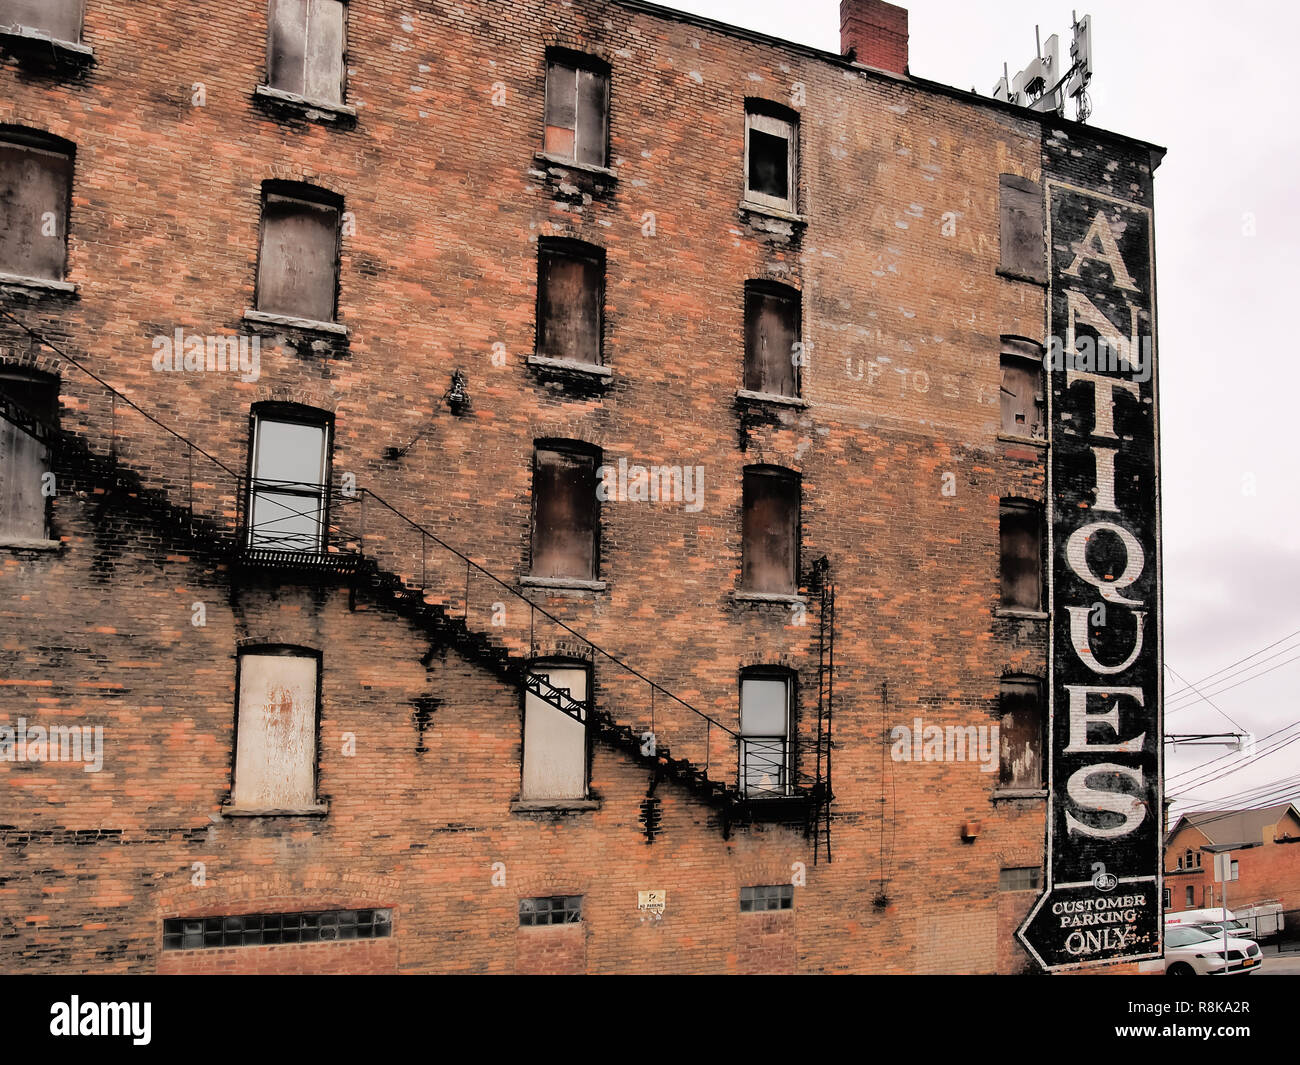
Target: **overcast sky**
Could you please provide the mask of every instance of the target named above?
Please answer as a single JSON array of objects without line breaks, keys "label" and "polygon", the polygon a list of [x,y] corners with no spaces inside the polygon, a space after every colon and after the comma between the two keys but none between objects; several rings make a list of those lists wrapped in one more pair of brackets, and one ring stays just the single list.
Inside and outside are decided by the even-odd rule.
[{"label": "overcast sky", "polygon": [[[1172,733],[1254,732],[1261,750],[1300,734],[1300,676],[1300,408],[1300,354],[1283,335],[1290,312],[1299,304],[1300,211],[1295,204],[1300,158],[1300,124],[1294,119],[1291,46],[1300,36],[1300,5],[1253,0],[1233,4],[1136,0],[1087,0],[1076,9],[1093,17],[1092,125],[1165,145],[1170,151],[1156,177],[1157,261],[1164,515],[1166,663],[1213,702],[1175,693],[1184,685],[1167,671],[1167,730]],[[1007,62],[1013,75],[1035,56],[1035,24],[1045,38],[1057,32],[1067,57],[1073,6],[1058,1],[911,0],[910,69],[916,75],[989,94]],[[1249,758],[1218,748],[1170,748],[1168,793],[1180,810],[1300,799],[1300,741],[1270,756]],[[667,0],[671,6],[830,51],[839,51],[839,0]]]}]

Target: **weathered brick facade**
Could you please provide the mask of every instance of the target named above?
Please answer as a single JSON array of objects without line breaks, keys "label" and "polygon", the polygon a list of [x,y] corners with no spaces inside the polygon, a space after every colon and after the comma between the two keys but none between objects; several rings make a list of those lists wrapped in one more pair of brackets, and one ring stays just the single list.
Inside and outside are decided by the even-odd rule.
[{"label": "weathered brick facade", "polygon": [[[216,543],[239,513],[237,492],[220,472],[9,321],[0,319],[0,360],[57,374],[68,446],[56,452],[50,550],[0,548],[0,721],[104,726],[103,771],[72,764],[0,761],[0,968],[27,971],[1010,972],[1026,962],[1011,933],[1037,893],[1000,891],[1000,870],[1043,865],[1045,798],[997,796],[998,777],[971,761],[893,762],[893,726],[994,724],[1003,675],[1045,676],[1048,619],[999,612],[999,500],[1045,498],[1044,448],[999,438],[1000,337],[1045,341],[1046,288],[999,274],[999,175],[1061,179],[1150,205],[1151,146],[643,4],[594,0],[348,4],[348,115],[325,118],[254,97],[265,68],[266,3],[89,0],[83,38],[94,58],[52,68],[10,55],[0,69],[0,123],[48,132],[76,145],[66,275],[76,294],[6,285],[0,306],[232,470],[246,471],[251,405],[290,400],[334,415],[332,465],[517,589],[528,572],[533,445],[554,438],[591,443],[609,460],[704,468],[704,503],[602,503],[599,591],[521,589],[584,636],[715,719],[736,726],[741,668],[782,664],[798,671],[798,734],[816,730],[819,617],[811,563],[825,555],[837,588],[832,859],[794,825],[721,826],[718,809],[670,779],[657,785],[662,824],[650,843],[641,825],[648,764],[596,736],[590,751],[591,804],[557,812],[519,808],[522,694],[463,647],[431,647],[430,631],[371,588],[242,570]],[[317,816],[229,817],[239,647],[269,642],[321,654]],[[337,319],[346,336],[244,321],[255,300],[262,184],[303,181],[343,197]],[[464,567],[367,498],[366,553],[465,622],[519,654],[587,653],[581,641],[534,617],[508,592]],[[605,385],[577,385],[533,367],[539,237],[576,237],[606,251]],[[742,469],[761,463],[800,473],[802,604],[739,600]],[[164,952],[164,918],[391,907],[393,937],[362,943]],[[547,47],[593,55],[610,66],[610,175],[539,161]],[[741,401],[745,282],[765,278],[800,290],[808,355],[800,407]],[[741,210],[746,97],[782,102],[799,113],[799,221]],[[259,334],[261,376],[155,370],[153,337]],[[593,683],[621,724],[650,728],[649,689],[597,655]],[[691,713],[659,697],[653,726],[662,743],[702,764],[705,734]],[[580,925],[519,928],[520,898],[582,895]],[[739,889],[794,881],[793,911],[740,914]],[[465,370],[472,406],[459,416],[443,401],[455,369]],[[666,891],[663,917],[637,911],[638,890]]]}]

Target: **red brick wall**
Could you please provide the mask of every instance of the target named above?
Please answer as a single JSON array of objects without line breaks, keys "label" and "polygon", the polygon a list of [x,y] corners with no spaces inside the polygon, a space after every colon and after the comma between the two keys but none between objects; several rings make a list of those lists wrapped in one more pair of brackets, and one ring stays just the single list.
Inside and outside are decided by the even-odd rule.
[{"label": "red brick wall", "polygon": [[[1238,864],[1238,881],[1228,883],[1228,909],[1262,901],[1280,901],[1285,909],[1300,908],[1300,842],[1275,842],[1232,852]],[[1166,848],[1166,887],[1173,890],[1172,911],[1187,909],[1185,892],[1188,884],[1195,888],[1195,908],[1222,904],[1223,885],[1214,882],[1212,855],[1202,854],[1202,868],[1191,873],[1177,869],[1177,861],[1189,847],[1194,850],[1206,843],[1204,835],[1192,826],[1185,826],[1169,842]],[[1206,903],[1207,889],[1212,889],[1212,902]]]},{"label": "red brick wall", "polygon": [[[592,754],[593,812],[512,814],[520,773],[520,697],[453,652],[420,665],[428,640],[363,597],[352,614],[345,591],[233,581],[225,563],[103,494],[60,492],[52,516],[61,554],[0,553],[0,661],[7,716],[106,725],[110,755],[99,775],[66,766],[0,764],[7,880],[0,887],[0,961],[23,970],[154,971],[163,913],[207,909],[192,866],[203,861],[209,887],[238,882],[242,901],[343,890],[349,878],[373,879],[404,916],[394,944],[402,971],[505,972],[517,965],[517,898],[559,883],[582,894],[588,971],[711,972],[794,964],[803,972],[997,969],[1000,854],[1042,859],[1043,800],[992,801],[996,778],[971,763],[891,763],[888,730],[898,724],[992,724],[1003,673],[1044,674],[1046,622],[998,618],[998,499],[1044,496],[1041,455],[998,441],[999,335],[1042,337],[1044,290],[998,277],[998,174],[1041,177],[1039,121],[855,71],[808,53],[600,2],[396,5],[360,0],[349,5],[351,127],[272,117],[251,99],[264,71],[264,2],[136,4],[90,3],[85,30],[96,60],[82,78],[32,76],[1,66],[0,121],[44,128],[77,144],[68,271],[78,296],[5,296],[5,306],[236,470],[245,469],[250,404],[288,397],[335,413],[334,464],[511,582],[527,572],[531,448],[538,437],[582,438],[632,462],[704,466],[706,506],[606,504],[602,512],[602,592],[539,596],[539,602],[676,693],[735,726],[741,665],[782,662],[798,669],[805,738],[816,702],[816,612],[801,626],[787,607],[738,602],[741,469],[755,462],[782,464],[803,474],[803,562],[828,555],[839,590],[833,864],[814,865],[811,843],[795,830],[740,828],[725,840],[713,810],[663,784],[663,833],[648,846],[637,821],[649,774],[606,746]],[[339,320],[352,331],[345,342],[265,332],[260,381],[154,371],[153,336],[239,333],[254,294],[261,182],[303,179],[339,192],[356,224],[342,239]],[[300,643],[323,652],[319,819],[231,821],[218,813],[230,784],[237,641]],[[537,239],[576,236],[607,249],[606,392],[582,396],[540,379],[524,365],[534,339]],[[610,61],[612,193],[574,196],[539,168],[545,48],[558,43]],[[743,284],[767,277],[803,290],[807,408],[746,417],[736,407],[743,355]],[[185,503],[189,455],[78,375],[0,324],[0,359],[41,362],[63,376],[63,423],[107,453],[111,428],[121,460]],[[788,233],[739,212],[746,96],[790,102],[801,85],[801,230]],[[744,948],[738,888],[794,877],[802,862],[797,942],[767,956]],[[529,640],[527,612],[484,580],[472,588],[468,621],[520,650]],[[420,540],[377,508],[367,513],[368,547],[389,570],[420,574]],[[628,725],[651,725],[645,690],[600,663],[595,682]],[[690,715],[658,703],[655,728],[676,753],[702,758],[704,736]],[[235,514],[234,490],[199,459],[195,511],[221,523]],[[428,558],[430,595],[462,608],[464,567]],[[455,419],[440,400],[456,367],[467,370],[474,411]],[[667,890],[663,921],[645,923],[635,893]],[[942,934],[963,913],[987,924],[969,939]],[[441,699],[421,742],[412,702]],[[1103,184],[1110,153],[1078,135]],[[542,625],[535,638],[549,653],[562,635]],[[509,600],[505,628],[490,628],[497,600]],[[984,825],[975,845],[959,838],[968,820]],[[193,603],[206,604],[207,627],[191,625]]]}]

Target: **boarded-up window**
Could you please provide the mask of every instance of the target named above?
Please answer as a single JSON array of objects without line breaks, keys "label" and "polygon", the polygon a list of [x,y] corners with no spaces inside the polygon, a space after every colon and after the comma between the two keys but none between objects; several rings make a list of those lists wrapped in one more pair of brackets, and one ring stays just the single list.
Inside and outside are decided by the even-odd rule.
[{"label": "boarded-up window", "polygon": [[1046,247],[1044,231],[1044,208],[1042,188],[1036,183],[1014,175],[1004,174],[1000,179],[1001,271],[1017,276],[1042,282],[1046,281]]},{"label": "boarded-up window", "polygon": [[[586,725],[531,692],[526,691],[521,795],[522,799],[584,799],[587,791]],[[550,687],[568,690],[571,698],[584,701],[588,698],[588,675],[586,667],[572,664],[537,662],[531,668],[531,672],[546,678]]]},{"label": "boarded-up window", "polygon": [[603,251],[592,246],[566,243],[543,243],[539,249],[539,283],[537,334],[537,355],[577,363],[599,364],[602,360],[602,347],[605,259]]},{"label": "boarded-up window", "polygon": [[304,809],[315,805],[317,691],[318,659],[313,655],[260,650],[243,652],[239,656],[237,740],[232,805],[245,809],[274,810]]},{"label": "boarded-up window", "polygon": [[746,288],[745,304],[746,326],[745,388],[755,392],[787,396],[798,396],[798,365],[800,352],[801,322],[800,294],[795,290],[780,286],[750,283]]},{"label": "boarded-up window", "polygon": [[777,115],[775,106],[752,103],[746,109],[746,198],[755,203],[793,212],[796,206],[796,192],[798,183],[797,154],[797,122],[793,113]]},{"label": "boarded-up window", "polygon": [[1041,359],[1041,351],[1026,355],[1031,346],[1016,342],[1010,338],[1005,338],[1001,363],[1001,412],[1003,433],[1041,440],[1045,435],[1044,402],[1044,369]]},{"label": "boarded-up window", "polygon": [[1036,611],[1041,609],[1043,557],[1041,507],[1034,504],[1006,501],[1001,505],[1000,522],[1001,560],[1001,602],[1004,607]]},{"label": "boarded-up window", "polygon": [[743,474],[743,514],[742,583],[745,590],[758,593],[793,594],[797,592],[798,574],[800,503],[800,479],[791,471],[769,467],[750,467]]},{"label": "boarded-up window", "polygon": [[1040,682],[1033,678],[1007,678],[1002,681],[1001,690],[999,737],[1000,745],[1000,785],[1006,789],[1041,790],[1044,786],[1044,754],[1045,720],[1042,709]]},{"label": "boarded-up window", "polygon": [[786,794],[789,782],[790,718],[790,676],[783,674],[765,674],[756,671],[741,678],[741,724],[742,762],[741,771],[746,794],[750,796],[774,796]]},{"label": "boarded-up window", "polygon": [[24,277],[62,280],[65,274],[68,209],[73,169],[72,149],[54,139],[31,132],[10,130],[0,131],[0,272]]},{"label": "boarded-up window", "polygon": [[31,432],[35,420],[45,427],[54,428],[57,420],[57,382],[51,378],[30,372],[5,370],[0,372],[0,390],[6,405],[18,408],[14,412],[27,427],[22,427],[7,418],[0,417],[0,537],[7,539],[42,540],[47,537],[47,496],[43,489],[43,479],[49,468],[49,453],[46,444]]},{"label": "boarded-up window", "polygon": [[323,550],[329,429],[327,423],[258,414],[253,421],[253,475],[250,491],[249,522],[249,546],[254,549],[317,553]]},{"label": "boarded-up window", "polygon": [[317,199],[304,191],[289,193],[269,188],[264,193],[257,293],[258,310],[266,312],[325,322],[334,321],[338,270],[338,243],[340,204],[323,193]]},{"label": "boarded-up window", "polygon": [[35,31],[56,40],[77,43],[81,40],[84,6],[84,0],[0,0],[0,28]]},{"label": "boarded-up window", "polygon": [[563,160],[594,166],[605,167],[607,160],[608,76],[601,68],[582,66],[572,60],[553,59],[547,67],[545,133],[544,149],[547,154]]},{"label": "boarded-up window", "polygon": [[271,0],[269,11],[268,82],[272,87],[323,103],[341,104],[343,100],[346,5],[338,0]]},{"label": "boarded-up window", "polygon": [[535,454],[533,496],[532,571],[533,577],[595,580],[597,576],[597,458],[590,451],[557,447],[539,447]]}]

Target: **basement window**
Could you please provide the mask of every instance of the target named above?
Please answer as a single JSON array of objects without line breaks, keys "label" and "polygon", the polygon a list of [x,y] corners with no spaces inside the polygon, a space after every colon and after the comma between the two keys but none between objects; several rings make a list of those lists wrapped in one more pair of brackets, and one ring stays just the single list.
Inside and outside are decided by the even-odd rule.
[{"label": "basement window", "polygon": [[779,467],[757,466],[746,468],[743,473],[742,564],[742,588],[747,592],[793,596],[798,590],[800,507],[801,488],[799,475]]},{"label": "basement window", "polygon": [[304,811],[316,807],[316,782],[319,655],[292,649],[260,648],[241,651],[238,658],[236,750],[231,806],[236,809],[276,812]]},{"label": "basement window", "polygon": [[1041,889],[1042,879],[1042,871],[1038,866],[1024,867],[1001,868],[999,878],[999,891],[1037,891]]},{"label": "basement window", "polygon": [[[525,699],[521,799],[526,801],[549,800],[581,800],[587,797],[587,731],[585,723],[535,693],[525,690]],[[589,677],[587,664],[557,661],[533,663],[529,672],[543,680],[542,692],[557,690],[584,704],[588,699]]]},{"label": "basement window", "polygon": [[0,417],[0,541],[44,541],[48,538],[47,499],[42,481],[49,470],[49,452],[47,443],[29,431],[56,427],[58,412],[58,383],[54,378],[31,371],[0,369],[0,395],[3,399],[5,413],[16,417],[26,425],[22,427],[9,417]]},{"label": "basement window", "polygon": [[581,922],[582,896],[558,896],[541,898],[525,898],[519,900],[519,926],[524,927],[575,924]]},{"label": "basement window", "polygon": [[792,676],[785,672],[754,670],[746,673],[741,680],[741,772],[747,797],[772,797],[786,795],[789,791]]},{"label": "basement window", "polygon": [[546,84],[544,153],[556,159],[601,168],[607,167],[609,88],[608,72],[599,61],[591,58],[556,54],[548,62]]},{"label": "basement window", "polygon": [[556,444],[536,447],[534,462],[532,523],[532,577],[586,581],[597,581],[598,561],[598,504],[596,492],[598,455],[591,449],[577,445]]},{"label": "basement window", "polygon": [[1001,682],[999,731],[1000,753],[1000,787],[1011,790],[1041,791],[1045,785],[1045,745],[1046,723],[1042,707],[1041,681],[1032,677],[1007,677]]},{"label": "basement window", "polygon": [[797,398],[799,392],[799,364],[801,332],[801,298],[799,292],[786,286],[762,282],[748,282],[745,291],[746,342],[745,355],[745,389],[757,393]]},{"label": "basement window", "polygon": [[346,4],[337,0],[271,0],[269,10],[268,55],[268,82],[271,87],[310,100],[337,106],[342,104],[344,95],[346,26]]},{"label": "basement window", "polygon": [[389,909],[348,910],[165,919],[163,925],[163,950],[217,949],[246,946],[262,946],[384,938],[391,937],[392,915]]},{"label": "basement window", "polygon": [[1043,192],[1039,184],[1014,175],[1004,174],[1000,177],[1000,233],[1001,255],[1000,272],[1022,279],[1045,283],[1047,279]]},{"label": "basement window", "polygon": [[0,273],[22,278],[61,282],[65,275],[67,251],[67,233],[73,171],[73,147],[69,142],[36,131],[11,127],[0,127]]},{"label": "basement window", "polygon": [[602,361],[602,346],[605,269],[605,254],[602,249],[575,241],[543,240],[539,247],[539,268],[536,354],[541,357],[572,363],[600,365]]},{"label": "basement window", "polygon": [[342,205],[341,198],[325,191],[307,186],[267,183],[263,195],[261,242],[257,283],[257,308],[260,312],[331,324],[335,318],[339,260],[339,227]]},{"label": "basement window", "polygon": [[740,894],[740,912],[745,913],[791,910],[793,906],[793,884],[781,884],[777,885],[742,887]]},{"label": "basement window", "polygon": [[1045,439],[1045,375],[1041,346],[1016,338],[1004,337],[1001,358],[1001,412],[1002,432],[1007,435],[1038,440]]},{"label": "basement window", "polygon": [[36,33],[60,42],[81,43],[84,14],[84,0],[0,0],[0,31],[15,33]]},{"label": "basement window", "polygon": [[250,484],[248,546],[255,550],[317,554],[324,551],[330,435],[328,416],[321,412],[283,408],[273,404],[253,412],[252,475]]},{"label": "basement window", "polygon": [[1000,509],[1001,570],[1001,603],[1003,608],[1035,612],[1042,610],[1042,575],[1043,567],[1042,508],[1034,503],[1004,499]]},{"label": "basement window", "polygon": [[751,100],[746,103],[746,202],[778,209],[792,214],[796,213],[796,195],[798,180],[797,155],[798,115],[780,105],[765,101]]}]

